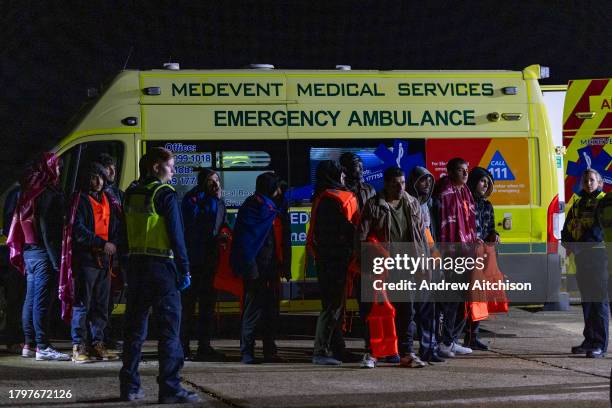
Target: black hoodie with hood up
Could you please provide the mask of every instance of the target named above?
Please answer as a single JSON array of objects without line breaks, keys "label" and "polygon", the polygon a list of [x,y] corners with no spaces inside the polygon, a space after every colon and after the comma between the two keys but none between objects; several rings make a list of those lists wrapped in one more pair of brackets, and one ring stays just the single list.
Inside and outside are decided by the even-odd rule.
[{"label": "black hoodie with hood up", "polygon": [[[406,189],[410,195],[418,199],[421,207],[421,212],[425,227],[429,229],[435,242],[437,240],[436,233],[437,229],[436,226],[438,221],[433,217],[432,208],[432,195],[435,182],[433,175],[425,168],[417,165],[410,173]],[[431,178],[431,186],[428,196],[423,196],[419,195],[417,183],[424,178]]]},{"label": "black hoodie with hood up", "polygon": [[[494,180],[490,172],[481,167],[475,167],[470,172],[468,178],[467,185],[472,193],[474,199],[476,215],[476,227],[477,237],[485,241],[491,241],[495,235],[499,235],[495,229],[494,209],[488,198],[492,193]],[[489,177],[489,185],[487,190],[483,196],[475,190],[478,183],[483,177]]]}]

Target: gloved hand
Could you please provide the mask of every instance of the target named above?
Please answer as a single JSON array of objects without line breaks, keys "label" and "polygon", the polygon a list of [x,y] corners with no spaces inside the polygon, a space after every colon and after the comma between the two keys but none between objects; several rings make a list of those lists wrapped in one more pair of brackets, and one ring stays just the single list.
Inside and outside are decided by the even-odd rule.
[{"label": "gloved hand", "polygon": [[188,288],[191,284],[191,275],[188,273],[183,275],[179,275],[178,280],[178,287],[180,291],[183,291]]}]

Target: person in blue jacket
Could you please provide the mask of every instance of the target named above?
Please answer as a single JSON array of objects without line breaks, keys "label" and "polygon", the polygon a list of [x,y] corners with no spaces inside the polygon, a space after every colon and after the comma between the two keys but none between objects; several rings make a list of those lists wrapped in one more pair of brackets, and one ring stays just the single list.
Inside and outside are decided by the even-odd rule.
[{"label": "person in blue jacket", "polygon": [[182,212],[185,225],[185,236],[192,277],[192,285],[182,293],[183,312],[181,326],[181,339],[186,359],[190,359],[190,348],[189,344],[193,329],[196,325],[194,316],[196,301],[199,306],[199,320],[197,326],[198,349],[194,361],[223,361],[226,355],[212,348],[210,341],[214,325],[214,310],[216,299],[216,292],[213,286],[214,276],[218,255],[218,240],[228,239],[223,234],[219,234],[221,227],[225,224],[226,214],[226,208],[222,196],[221,182],[218,173],[208,168],[204,168],[199,170],[198,179],[198,184],[185,195],[182,201]]},{"label": "person in blue jacket", "polygon": [[171,180],[174,173],[174,157],[171,151],[160,147],[150,149],[143,158],[144,162],[141,168],[146,169],[146,174],[139,179],[138,183],[126,191],[125,212],[129,258],[127,306],[126,304],[123,356],[123,365],[120,371],[120,398],[125,401],[132,401],[144,398],[137,366],[141,360],[142,346],[147,336],[147,325],[150,307],[156,312],[159,358],[159,402],[165,404],[202,402],[198,394],[186,390],[182,387],[179,372],[184,363],[184,356],[180,340],[181,303],[180,290],[187,288],[190,283],[189,265],[183,230],[183,222],[176,190],[166,182]]},{"label": "person in blue jacket", "polygon": [[[230,261],[235,274],[243,277],[244,285],[244,296],[241,329],[241,346],[242,364],[253,364],[257,362],[254,355],[256,325],[261,321],[263,325],[263,344],[264,362],[279,362],[283,360],[278,356],[275,341],[278,318],[280,271],[282,267],[284,247],[283,215],[276,205],[283,204],[279,198],[281,194],[281,180],[273,172],[267,172],[257,176],[255,193],[246,199],[239,210],[234,230],[234,239],[230,257]],[[284,277],[289,280],[291,276],[285,273]]]}]

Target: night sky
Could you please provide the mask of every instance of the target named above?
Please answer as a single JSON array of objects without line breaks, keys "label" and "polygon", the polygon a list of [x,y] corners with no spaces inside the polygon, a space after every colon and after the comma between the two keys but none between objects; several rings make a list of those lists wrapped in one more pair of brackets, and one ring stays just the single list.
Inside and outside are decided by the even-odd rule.
[{"label": "night sky", "polygon": [[49,1],[24,1],[1,1],[0,12],[2,24],[0,65],[2,132],[1,188],[16,179],[28,159],[51,147],[69,131],[68,123],[85,101],[87,87],[99,87],[123,69],[129,54],[128,69],[157,69],[170,59],[180,62],[182,68],[240,68],[250,63],[272,63],[278,68],[332,68],[337,64],[347,64],[358,69],[520,69],[535,63],[551,66],[551,78],[544,83],[566,83],[568,79],[612,76],[612,1],[515,1],[448,2],[451,6],[438,2],[362,1],[197,1],[191,2],[169,1]]}]

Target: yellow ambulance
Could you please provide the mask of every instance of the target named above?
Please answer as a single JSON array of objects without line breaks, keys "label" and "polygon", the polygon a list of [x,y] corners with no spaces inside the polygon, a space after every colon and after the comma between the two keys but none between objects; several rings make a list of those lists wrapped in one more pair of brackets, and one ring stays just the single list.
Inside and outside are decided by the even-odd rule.
[{"label": "yellow ambulance", "polygon": [[532,299],[510,298],[518,302],[552,301],[559,292],[560,272],[557,250],[560,211],[555,150],[538,80],[548,75],[546,66],[532,65],[520,71],[402,71],[352,70],[345,65],[333,70],[277,70],[270,65],[238,70],[181,70],[170,63],[167,70],[122,71],[82,115],[74,128],[55,149],[64,160],[63,187],[70,192],[83,166],[104,151],[117,159],[119,185],[123,190],[138,177],[138,159],[151,147],[164,146],[176,154],[176,176],[171,181],[181,196],[196,185],[198,167],[214,168],[221,176],[225,200],[230,211],[230,223],[241,203],[253,192],[257,175],[272,170],[288,181],[293,253],[292,282],[283,286],[283,310],[315,310],[319,307],[315,272],[304,251],[315,169],[320,160],[337,159],[343,152],[353,152],[363,159],[365,181],[382,189],[382,173],[390,166],[399,166],[408,173],[415,165],[426,166],[437,179],[444,173],[446,162],[457,155],[467,160],[470,167],[480,166],[488,169],[495,177],[495,189],[491,199],[494,205],[497,228],[501,235],[500,266],[512,280],[533,282]]}]

